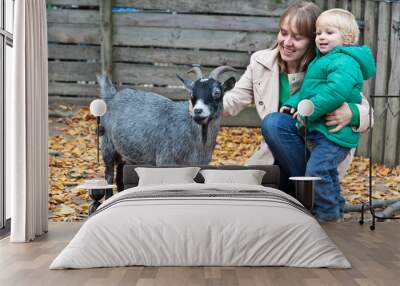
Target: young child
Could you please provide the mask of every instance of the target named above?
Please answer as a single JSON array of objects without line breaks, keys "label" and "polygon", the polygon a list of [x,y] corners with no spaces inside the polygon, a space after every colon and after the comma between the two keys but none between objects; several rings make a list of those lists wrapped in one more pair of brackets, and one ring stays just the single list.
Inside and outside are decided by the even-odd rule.
[{"label": "young child", "polygon": [[[322,177],[320,181],[316,181],[315,190],[314,214],[319,221],[330,221],[340,220],[343,214],[344,200],[340,193],[340,187],[337,169],[338,164],[346,157],[351,148],[357,147],[359,139],[359,134],[353,131],[349,125],[357,126],[358,122],[353,122],[339,131],[329,132],[336,126],[326,126],[323,116],[339,107],[345,102],[350,103],[360,103],[363,80],[367,80],[375,74],[375,67],[374,60],[370,49],[366,46],[356,46],[359,35],[359,29],[354,16],[348,11],[341,9],[332,9],[321,13],[316,22],[316,43],[317,49],[315,58],[309,65],[302,85],[299,91],[288,99],[280,111],[285,112],[296,109],[301,100],[308,99],[314,104],[314,112],[308,119],[307,127],[308,133],[307,137],[313,147],[306,167],[306,176]],[[352,112],[358,114],[357,108],[351,108],[355,104],[348,104]],[[293,115],[303,119],[297,112]]]}]

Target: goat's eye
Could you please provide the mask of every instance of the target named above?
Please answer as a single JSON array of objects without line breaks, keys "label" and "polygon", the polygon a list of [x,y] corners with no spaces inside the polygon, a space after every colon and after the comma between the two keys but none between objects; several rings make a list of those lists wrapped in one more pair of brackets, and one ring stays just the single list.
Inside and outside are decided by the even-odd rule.
[{"label": "goat's eye", "polygon": [[212,94],[213,98],[216,100],[220,99],[221,95],[221,90],[218,88],[214,88]]}]

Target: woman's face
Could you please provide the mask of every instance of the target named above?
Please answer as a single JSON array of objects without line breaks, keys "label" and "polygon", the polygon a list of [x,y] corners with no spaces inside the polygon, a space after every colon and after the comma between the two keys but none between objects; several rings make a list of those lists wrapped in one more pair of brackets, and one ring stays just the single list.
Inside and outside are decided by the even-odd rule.
[{"label": "woman's face", "polygon": [[289,66],[297,66],[300,62],[303,56],[306,52],[310,45],[310,41],[307,37],[300,35],[297,31],[296,27],[289,25],[289,20],[287,17],[281,24],[279,33],[277,39],[280,54],[283,61]]}]

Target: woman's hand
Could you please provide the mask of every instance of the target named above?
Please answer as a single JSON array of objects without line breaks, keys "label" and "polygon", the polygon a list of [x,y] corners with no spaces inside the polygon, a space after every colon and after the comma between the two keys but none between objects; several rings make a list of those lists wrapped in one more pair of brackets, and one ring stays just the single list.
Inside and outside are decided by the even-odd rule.
[{"label": "woman's hand", "polygon": [[279,112],[283,113],[292,114],[293,114],[297,111],[293,108],[288,106],[283,105],[280,109]]},{"label": "woman's hand", "polygon": [[193,106],[191,100],[189,100],[189,113],[193,113]]},{"label": "woman's hand", "polygon": [[325,115],[325,124],[328,126],[335,126],[336,124],[336,127],[328,131],[331,133],[337,132],[347,125],[348,125],[351,120],[353,114],[347,103],[345,101],[340,107],[333,111]]}]

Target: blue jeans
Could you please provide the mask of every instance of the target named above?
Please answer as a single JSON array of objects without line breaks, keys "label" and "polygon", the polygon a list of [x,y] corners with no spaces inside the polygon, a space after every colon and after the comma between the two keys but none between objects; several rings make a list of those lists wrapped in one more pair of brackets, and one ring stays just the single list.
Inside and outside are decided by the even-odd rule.
[{"label": "blue jeans", "polygon": [[307,140],[313,146],[311,152],[307,150],[305,155],[305,145],[303,136],[300,134],[296,126],[296,120],[289,115],[284,113],[275,112],[268,115],[263,119],[261,126],[263,136],[271,150],[277,163],[280,167],[282,171],[283,182],[282,180],[283,191],[293,194],[293,187],[288,178],[292,176],[313,176],[320,177],[321,180],[315,182],[315,198],[313,212],[317,219],[326,220],[334,220],[340,218],[343,214],[345,201],[340,192],[340,186],[337,168],[339,163],[345,159],[351,149],[342,147],[330,141],[321,133],[317,131],[312,131],[307,134]]}]

